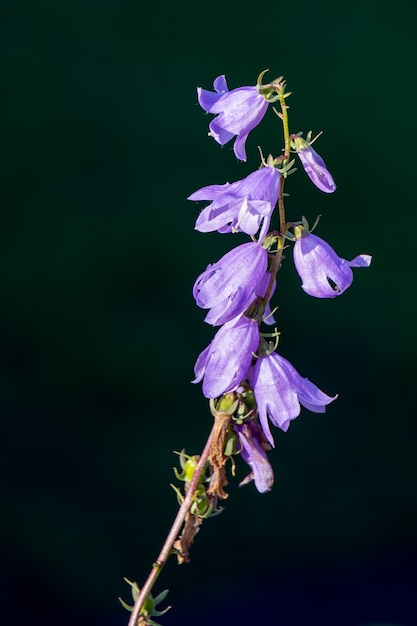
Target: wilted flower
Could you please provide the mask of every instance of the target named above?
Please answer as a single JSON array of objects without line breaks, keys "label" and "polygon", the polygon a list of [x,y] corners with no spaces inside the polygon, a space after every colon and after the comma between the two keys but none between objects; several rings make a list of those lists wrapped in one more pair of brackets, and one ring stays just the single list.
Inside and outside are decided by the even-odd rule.
[{"label": "wilted flower", "polygon": [[188,200],[209,200],[213,201],[200,214],[196,222],[196,229],[202,232],[210,232],[216,230],[221,233],[237,232],[242,231],[249,235],[255,235],[258,231],[262,221],[263,225],[259,237],[261,241],[266,234],[269,227],[272,212],[277,202],[280,188],[280,174],[275,167],[266,166],[252,173],[244,179],[222,185],[212,185],[204,187],[190,195]]},{"label": "wilted flower", "polygon": [[209,123],[210,134],[220,145],[224,145],[235,136],[234,153],[239,160],[246,161],[245,143],[250,131],[260,123],[268,107],[268,102],[258,91],[257,86],[250,86],[242,87],[229,91],[227,85],[225,75],[217,76],[214,82],[215,93],[197,87],[199,105],[208,113],[219,114]]},{"label": "wilted flower", "polygon": [[269,462],[266,454],[265,447],[269,447],[261,430],[257,422],[253,421],[239,425],[234,425],[233,429],[238,435],[241,448],[241,456],[250,467],[252,472],[242,480],[239,486],[243,486],[253,480],[257,489],[261,494],[270,491],[273,485],[274,479],[273,470]]},{"label": "wilted flower", "polygon": [[302,289],[309,295],[320,298],[332,298],[342,294],[352,284],[353,276],[352,267],[369,267],[372,259],[371,255],[363,254],[355,257],[352,261],[348,261],[338,256],[334,250],[323,239],[297,226],[294,230],[297,240],[294,245],[293,254],[294,262],[298,273],[302,281]]},{"label": "wilted flower", "polygon": [[259,330],[256,322],[244,316],[240,316],[222,326],[210,344],[198,357],[194,370],[196,377],[192,383],[198,383],[203,379],[203,393],[206,398],[216,398],[227,392],[235,390],[246,376],[252,360],[253,353],[257,350],[259,342]]},{"label": "wilted flower", "polygon": [[206,322],[215,325],[219,325],[231,320],[238,315],[244,312],[256,295],[256,286],[264,277],[267,269],[268,257],[268,251],[255,242],[249,242],[233,249],[221,258],[218,262],[211,265],[198,277],[194,285],[193,294],[198,306],[205,309],[212,309],[205,318]]},{"label": "wilted flower", "polygon": [[318,413],[325,413],[325,406],[338,397],[331,397],[327,395],[306,378],[302,378],[289,361],[274,352],[265,356],[258,358],[254,367],[252,384],[258,408],[260,422],[265,435],[270,443],[274,445],[273,438],[269,428],[268,417],[274,425],[286,431],[291,421],[300,414],[300,404],[311,411]]},{"label": "wilted flower", "polygon": [[307,174],[313,183],[322,191],[326,193],[331,193],[335,191],[336,185],[323,160],[318,153],[314,150],[309,142],[296,135],[292,136],[292,146],[296,151]]}]

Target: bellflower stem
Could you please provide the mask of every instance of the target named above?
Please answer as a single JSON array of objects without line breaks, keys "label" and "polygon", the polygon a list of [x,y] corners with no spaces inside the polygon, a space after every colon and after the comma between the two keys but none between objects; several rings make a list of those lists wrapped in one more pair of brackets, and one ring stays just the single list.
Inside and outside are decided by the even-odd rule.
[{"label": "bellflower stem", "polygon": [[[288,108],[285,101],[285,82],[279,83],[278,91],[278,95],[281,108],[281,117],[283,125],[284,141],[284,158],[283,162],[284,166],[288,164],[290,156],[290,135],[289,131]],[[280,231],[283,238],[283,245],[285,240],[286,230],[286,222],[283,195],[284,185],[286,178],[285,174],[282,180],[278,202],[280,223]]]},{"label": "bellflower stem", "polygon": [[281,118],[283,123],[284,141],[284,166],[288,163],[290,155],[290,136],[289,129],[288,112],[288,108],[285,102],[285,82],[281,82],[277,87],[277,91],[281,108],[282,116]]},{"label": "bellflower stem", "polygon": [[[282,238],[281,244],[274,256],[272,265],[271,276],[263,301],[267,303],[269,299],[280,264],[283,252],[287,227],[284,202],[284,193],[285,175],[283,175],[281,182],[278,203],[280,227],[280,231]],[[283,124],[284,142],[284,155],[283,166],[288,164],[290,156],[290,139],[288,113],[288,108],[285,102],[285,82],[276,85],[278,95],[281,108],[281,113],[280,118]]]},{"label": "bellflower stem", "polygon": [[137,626],[141,610],[158,577],[161,572],[171,553],[173,545],[179,534],[183,523],[192,503],[192,501],[202,473],[209,457],[215,433],[215,426],[213,426],[202,453],[195,469],[184,499],[179,509],[159,555],[152,567],[147,579],[142,587],[132,610],[128,626]]}]

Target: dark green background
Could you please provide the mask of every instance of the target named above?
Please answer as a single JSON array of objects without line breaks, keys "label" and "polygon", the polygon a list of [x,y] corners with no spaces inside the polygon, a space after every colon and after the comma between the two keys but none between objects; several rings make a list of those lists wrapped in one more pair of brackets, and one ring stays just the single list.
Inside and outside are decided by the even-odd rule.
[{"label": "dark green background", "polygon": [[[3,550],[2,616],[10,626],[124,625],[128,617],[116,600],[129,595],[122,576],[143,582],[177,508],[170,484],[176,449],[198,454],[212,423],[199,386],[190,386],[195,358],[213,335],[190,296],[194,277],[239,240],[214,234],[202,235],[192,230],[200,207],[185,199],[200,186],[242,178],[258,167],[257,145],[276,154],[281,149],[280,130],[272,111],[248,139],[248,163],[237,163],[230,144],[221,149],[207,134],[208,118],[196,104],[196,85],[210,89],[215,76],[225,73],[231,88],[254,83],[259,72],[270,67],[269,78],[284,74],[291,91],[291,131],[326,130],[318,145],[339,187],[331,197],[318,191],[301,171],[288,182],[288,218],[323,216],[317,232],[347,258],[366,252],[375,256],[370,270],[356,270],[352,289],[334,301],[316,301],[302,292],[289,254],[276,293],[283,355],[328,393],[340,395],[323,416],[304,412],[285,435],[276,431],[277,448],[269,455],[277,476],[273,492],[260,496],[252,485],[239,490],[233,482],[224,514],[205,523],[192,550],[190,566],[168,565],[156,589],[170,588],[171,613],[160,619],[164,625],[203,625],[357,626],[372,622],[394,622],[404,626],[417,625],[414,593],[416,582],[416,294],[415,245],[416,119],[415,3],[382,1],[258,3],[232,1],[181,3],[102,0],[26,2],[4,0],[0,6],[1,53],[0,218],[0,399],[2,419],[2,536]],[[246,471],[238,459],[238,478]]]}]

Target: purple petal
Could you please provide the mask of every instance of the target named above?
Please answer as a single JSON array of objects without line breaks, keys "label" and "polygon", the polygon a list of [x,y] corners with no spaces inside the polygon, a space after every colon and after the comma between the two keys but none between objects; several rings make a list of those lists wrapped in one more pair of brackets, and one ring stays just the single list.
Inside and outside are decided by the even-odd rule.
[{"label": "purple petal", "polygon": [[255,117],[259,110],[267,108],[268,104],[264,97],[258,93],[256,86],[248,86],[234,89],[234,90],[222,93],[211,111],[213,113],[222,115],[222,125],[235,134],[235,130],[240,129],[245,124],[244,115],[249,113],[251,117]]},{"label": "purple petal", "polygon": [[313,383],[307,378],[303,378],[292,365],[289,361],[278,355],[282,366],[285,370],[297,394],[299,402],[307,409],[317,413],[321,413],[325,412],[325,406],[326,406],[337,398],[337,393],[334,397],[329,396],[322,391]]},{"label": "purple petal", "polygon": [[368,255],[361,255],[350,262],[338,256],[328,243],[311,233],[304,234],[295,242],[293,252],[294,262],[298,273],[302,281],[302,289],[310,295],[320,298],[332,298],[342,294],[352,284],[353,276],[351,267],[368,267],[372,258]]},{"label": "purple petal", "polygon": [[214,200],[220,197],[226,197],[234,198],[234,195],[231,193],[233,185],[226,183],[222,185],[212,185],[204,187],[198,190],[189,196],[188,200],[196,201],[201,200]]},{"label": "purple petal", "polygon": [[211,109],[222,96],[222,94],[209,91],[198,87],[197,89],[198,101],[201,107],[207,112],[211,112]]},{"label": "purple petal", "polygon": [[354,258],[352,261],[348,262],[349,266],[352,267],[369,267],[371,263],[372,259],[372,255],[363,254]]},{"label": "purple petal", "polygon": [[255,424],[250,423],[239,426],[235,426],[234,429],[238,434],[239,440],[242,447],[241,452],[241,456],[250,467],[252,471],[240,484],[239,487],[254,479],[256,488],[260,493],[264,493],[270,491],[273,485],[274,480],[274,476],[272,468],[269,462],[265,451],[260,442],[260,436],[254,428]]},{"label": "purple petal", "polygon": [[236,158],[240,160],[245,162],[247,160],[246,149],[246,141],[248,137],[250,131],[256,126],[258,122],[256,122],[244,133],[239,134],[236,139],[233,148]]},{"label": "purple petal", "polygon": [[212,232],[216,230],[220,232],[232,232],[232,225],[236,220],[236,207],[231,203],[217,207],[214,202],[202,210],[195,223],[195,229],[201,232]]},{"label": "purple petal", "polygon": [[[239,229],[249,235],[255,235],[259,229],[260,222],[262,221],[262,218],[267,218],[262,222],[269,228],[270,221],[273,208],[271,204],[261,200],[250,200],[246,199],[241,203],[237,221]],[[260,234],[260,241],[264,238]]]},{"label": "purple petal", "polygon": [[195,378],[192,382],[195,383],[199,383],[203,379],[205,372],[205,368],[208,355],[209,351],[211,347],[211,342],[200,354],[195,364],[194,368]]},{"label": "purple petal", "polygon": [[198,99],[200,106],[207,112],[212,112],[212,108],[216,103],[228,90],[226,80],[224,75],[223,75],[216,78],[214,82],[215,93],[198,87],[197,89]]},{"label": "purple petal", "polygon": [[313,183],[322,191],[326,193],[331,193],[335,191],[336,187],[335,183],[322,158],[308,143],[304,149],[297,151],[298,155],[307,174]]},{"label": "purple petal", "polygon": [[255,235],[262,225],[258,240],[262,241],[268,230],[272,213],[278,199],[280,188],[280,174],[274,167],[266,166],[252,173],[245,178],[231,184],[227,183],[223,185],[211,185],[198,190],[189,196],[189,200],[213,200],[202,212],[197,219],[195,228],[201,232],[209,232],[215,230],[221,232],[242,231],[249,235]]},{"label": "purple petal", "polygon": [[225,75],[219,75],[215,80],[213,84],[215,90],[220,93],[225,93],[229,91],[225,77]]},{"label": "purple petal", "polygon": [[258,91],[257,86],[247,86],[228,91],[225,76],[219,76],[214,83],[216,92],[209,92],[198,87],[198,101],[204,110],[218,115],[209,125],[211,136],[222,146],[236,136],[234,151],[237,158],[246,162],[245,143],[249,133],[262,119],[268,107],[268,102]]},{"label": "purple petal", "polygon": [[291,363],[274,352],[262,358],[255,363],[253,377],[253,386],[259,414],[259,418],[263,431],[269,442],[273,445],[273,439],[269,428],[268,417],[273,424],[285,431],[289,428],[290,421],[298,416],[300,412],[300,403],[306,408],[317,413],[324,412],[324,407],[338,396],[331,397],[323,392],[309,380],[300,376]]},{"label": "purple petal", "polygon": [[213,137],[220,145],[224,145],[230,141],[236,134],[226,129],[222,125],[217,122],[217,117],[209,124],[209,128],[210,132],[209,135]]},{"label": "purple petal", "polygon": [[255,242],[250,242],[233,249],[199,276],[194,285],[193,294],[198,306],[207,309],[215,309],[206,321],[215,325],[224,323],[243,313],[254,298],[254,289],[264,275],[267,268],[267,251]]},{"label": "purple petal", "polygon": [[259,341],[259,333],[258,324],[242,316],[222,326],[209,346],[203,352],[198,359],[195,367],[196,377],[195,382],[200,382],[202,371],[204,376],[203,387],[203,393],[206,398],[216,398],[229,391],[236,389],[245,378],[252,361],[252,355],[257,349]]},{"label": "purple petal", "polygon": [[300,412],[300,405],[297,396],[285,371],[280,364],[280,359],[276,353],[272,353],[271,355],[257,360],[254,367],[253,385],[259,413],[259,419],[264,433],[271,445],[275,445],[269,427],[268,420],[268,416],[273,424],[285,431],[288,429],[290,421],[298,416]]}]

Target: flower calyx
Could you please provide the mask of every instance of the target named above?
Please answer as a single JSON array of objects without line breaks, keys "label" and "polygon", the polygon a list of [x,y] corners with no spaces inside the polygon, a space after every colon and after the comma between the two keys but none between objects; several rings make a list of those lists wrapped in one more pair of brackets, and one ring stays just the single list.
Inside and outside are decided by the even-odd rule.
[{"label": "flower calyx", "polygon": [[[277,349],[279,343],[280,333],[276,328],[275,331],[271,333],[261,333],[259,345],[256,355],[257,358],[262,358],[268,356]],[[274,341],[267,341],[266,337],[270,337],[274,339]]]},{"label": "flower calyx", "polygon": [[[222,510],[216,508],[213,499],[208,497],[206,488],[203,484],[210,482],[210,477],[207,473],[210,467],[207,462],[204,468],[200,475],[197,486],[194,492],[193,499],[189,510],[190,514],[204,519],[217,514]],[[196,455],[191,456],[186,454],[184,449],[179,454],[182,471],[180,473],[176,467],[172,468],[177,479],[185,483],[184,489],[186,494],[193,476],[200,457]],[[184,501],[184,497],[179,488],[172,484],[171,485],[176,494],[179,505]]]},{"label": "flower calyx", "polygon": [[[184,449],[180,452],[175,452],[175,454],[178,454],[181,467],[181,473],[175,466],[173,470],[177,479],[178,480],[189,483],[193,479],[194,472],[199,460],[199,455],[193,455],[191,456],[186,454]],[[199,483],[205,482],[209,480],[206,474],[208,468],[207,463],[205,468],[201,474],[199,481]]]},{"label": "flower calyx", "polygon": [[297,153],[311,146],[323,133],[321,130],[312,140],[312,133],[311,129],[307,134],[305,140],[302,136],[302,132],[290,135],[291,143],[291,148]]},{"label": "flower calyx", "polygon": [[[261,246],[270,252],[272,252],[274,247],[275,247],[274,253],[283,248],[284,244],[284,240],[281,234],[277,231],[272,231],[266,235],[261,244]],[[271,268],[271,256],[268,256],[268,272]]]},{"label": "flower calyx", "polygon": [[[168,594],[170,590],[165,590],[154,598],[150,592],[147,597],[140,612],[138,620],[138,626],[159,626],[158,623],[150,618],[154,616],[158,617],[165,614],[172,607],[170,606],[161,611],[156,608],[158,604],[164,600]],[[125,577],[124,580],[130,585],[132,596],[134,603],[132,606],[127,604],[123,599],[119,597],[119,600],[123,607],[130,612],[132,612],[137,599],[139,596],[140,590],[136,582],[131,581]]]},{"label": "flower calyx", "polygon": [[263,76],[270,70],[266,69],[260,73],[258,77],[256,86],[259,94],[264,96],[265,99],[270,103],[277,102],[281,98],[285,98],[292,94],[290,93],[285,93],[285,88],[286,84],[282,75],[269,83],[264,85],[262,82]]},{"label": "flower calyx", "polygon": [[303,215],[301,220],[296,222],[292,222],[288,224],[288,227],[293,229],[293,233],[292,235],[288,229],[286,235],[286,239],[292,242],[298,241],[309,234],[314,232],[320,220],[321,216],[322,215],[318,215],[314,222],[312,227],[310,228],[307,218]]},{"label": "flower calyx", "polygon": [[286,156],[283,154],[277,157],[273,157],[270,153],[265,161],[265,159],[261,150],[259,146],[258,147],[261,157],[261,162],[264,167],[268,166],[274,168],[279,172],[281,176],[287,176],[295,172],[297,168],[293,168],[295,162],[295,158],[288,162]]},{"label": "flower calyx", "polygon": [[252,388],[246,383],[244,383],[234,392],[225,394],[218,399],[210,399],[210,410],[215,417],[219,411],[219,407],[229,405],[229,408],[224,412],[231,417],[231,423],[242,424],[255,418],[257,414],[256,403]]}]

